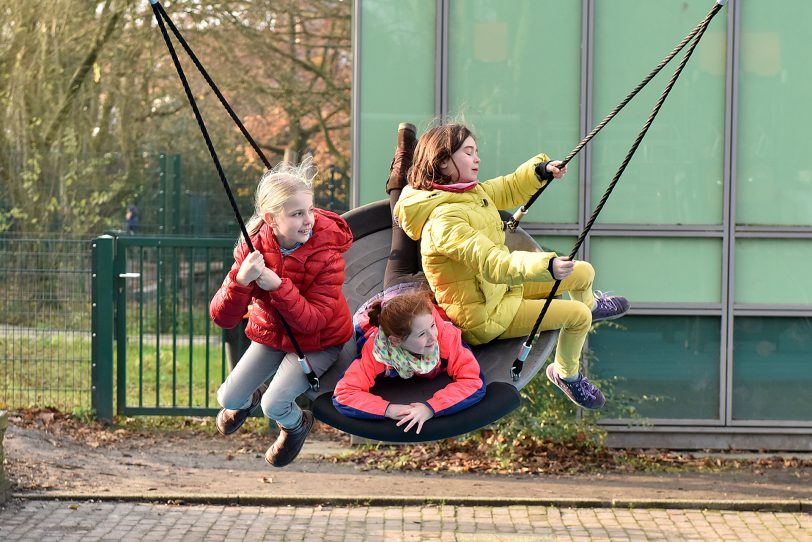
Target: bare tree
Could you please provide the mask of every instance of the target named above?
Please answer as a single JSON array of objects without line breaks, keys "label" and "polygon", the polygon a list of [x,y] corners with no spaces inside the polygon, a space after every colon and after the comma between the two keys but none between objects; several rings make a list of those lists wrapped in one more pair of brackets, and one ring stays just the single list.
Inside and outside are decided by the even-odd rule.
[{"label": "bare tree", "polygon": [[[91,232],[112,225],[127,203],[142,192],[146,153],[161,151],[183,153],[186,163],[209,161],[198,130],[148,2],[137,0],[28,0],[0,6],[0,210],[0,229]],[[350,48],[350,2],[338,0],[283,1],[255,0],[174,0],[164,6],[272,161],[299,159],[303,153],[313,153],[319,163],[349,170]],[[183,62],[223,162],[256,170],[261,166],[188,60]]]}]

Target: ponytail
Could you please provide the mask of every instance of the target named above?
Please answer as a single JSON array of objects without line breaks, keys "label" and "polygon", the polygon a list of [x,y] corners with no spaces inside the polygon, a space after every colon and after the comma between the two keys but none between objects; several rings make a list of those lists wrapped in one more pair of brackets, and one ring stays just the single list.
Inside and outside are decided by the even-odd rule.
[{"label": "ponytail", "polygon": [[396,337],[404,339],[410,335],[413,320],[417,316],[425,314],[432,314],[433,306],[429,290],[422,289],[415,292],[406,293],[397,295],[387,300],[373,302],[367,312],[370,324],[383,330],[387,337]]}]

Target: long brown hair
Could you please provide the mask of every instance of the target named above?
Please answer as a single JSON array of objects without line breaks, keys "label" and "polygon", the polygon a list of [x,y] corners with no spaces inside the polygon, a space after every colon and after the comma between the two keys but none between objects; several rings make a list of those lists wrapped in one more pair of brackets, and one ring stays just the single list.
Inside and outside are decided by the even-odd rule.
[{"label": "long brown hair", "polygon": [[473,133],[464,125],[459,123],[452,123],[435,127],[428,130],[419,138],[415,151],[413,164],[408,174],[408,180],[413,189],[432,190],[434,184],[447,184],[451,182],[451,177],[441,172],[440,167],[441,163],[450,159],[453,154],[461,148],[465,140],[469,137],[474,137]]},{"label": "long brown hair", "polygon": [[387,337],[396,337],[400,339],[405,339],[411,334],[412,320],[419,315],[432,313],[433,304],[428,290],[419,290],[419,291],[396,295],[382,304],[380,300],[373,302],[367,312],[370,324],[383,330]]}]

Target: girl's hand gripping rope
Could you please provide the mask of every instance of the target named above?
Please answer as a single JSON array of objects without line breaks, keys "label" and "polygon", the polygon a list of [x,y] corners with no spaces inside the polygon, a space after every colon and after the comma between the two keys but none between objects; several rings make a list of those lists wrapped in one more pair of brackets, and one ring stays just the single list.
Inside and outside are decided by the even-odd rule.
[{"label": "girl's hand gripping rope", "polygon": [[566,174],[567,170],[567,165],[562,166],[563,162],[560,160],[554,160],[547,163],[546,170],[552,175],[554,179],[560,179]]},{"label": "girl's hand gripping rope", "polygon": [[563,257],[556,257],[552,259],[550,272],[555,280],[563,280],[572,274],[575,263],[567,256]]},{"label": "girl's hand gripping rope", "polygon": [[258,251],[253,251],[247,255],[241,264],[236,276],[236,281],[243,286],[247,286],[252,282],[259,278],[262,273],[265,269],[265,265],[263,255]]},{"label": "girl's hand gripping rope", "polygon": [[264,290],[269,291],[275,291],[281,286],[282,282],[281,278],[271,269],[266,267],[256,280],[257,285]]}]

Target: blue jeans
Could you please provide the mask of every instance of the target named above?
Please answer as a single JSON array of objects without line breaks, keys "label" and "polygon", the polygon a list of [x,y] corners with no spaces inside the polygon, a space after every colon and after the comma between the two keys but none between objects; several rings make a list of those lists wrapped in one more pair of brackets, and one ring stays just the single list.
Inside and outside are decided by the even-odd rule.
[{"label": "blue jeans", "polygon": [[[270,383],[262,395],[261,406],[263,413],[283,428],[292,429],[300,424],[303,412],[294,402],[297,397],[309,389],[309,384],[295,353],[288,353],[276,350],[261,344],[252,342],[243,356],[217,392],[217,400],[224,409],[234,410],[248,408],[251,403],[252,394],[270,378]],[[320,352],[304,353],[317,375],[321,376],[338,358],[343,345],[337,345]]]}]

